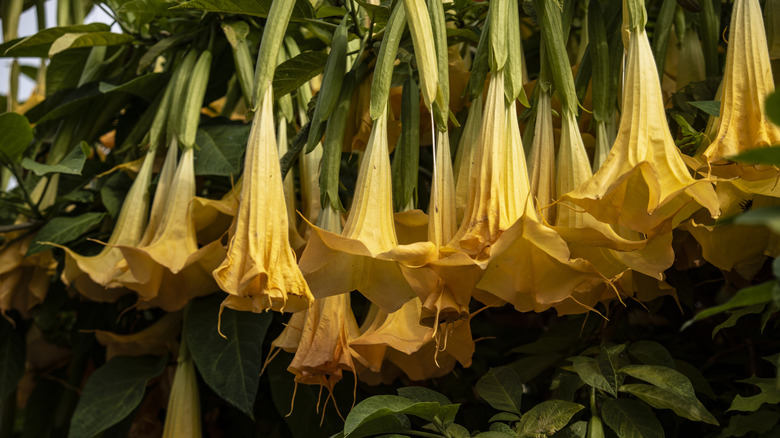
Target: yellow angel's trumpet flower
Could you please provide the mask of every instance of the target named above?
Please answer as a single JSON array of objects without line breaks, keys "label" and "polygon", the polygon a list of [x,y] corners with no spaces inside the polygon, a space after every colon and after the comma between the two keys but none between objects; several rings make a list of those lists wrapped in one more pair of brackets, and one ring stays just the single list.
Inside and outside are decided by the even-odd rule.
[{"label": "yellow angel's trumpet flower", "polygon": [[676,82],[676,89],[681,89],[693,82],[698,82],[706,79],[705,62],[702,46],[697,31],[692,27],[688,27],[683,38],[679,54],[679,58]]},{"label": "yellow angel's trumpet flower", "polygon": [[2,235],[5,241],[0,247],[0,314],[5,315],[8,311],[13,309],[19,311],[23,316],[27,317],[34,306],[43,302],[48,292],[51,277],[55,272],[57,264],[50,249],[25,258],[29,245],[36,239],[34,235],[23,237],[17,232]]},{"label": "yellow angel's trumpet flower", "polygon": [[432,243],[420,242],[409,245],[398,245],[394,227],[387,134],[387,112],[383,111],[381,116],[375,121],[359,171],[355,194],[347,221],[340,236],[315,226],[300,260],[300,267],[317,298],[358,290],[370,300],[387,311],[396,310],[414,296],[414,292],[405,280],[398,265],[399,261],[414,263],[430,254]]},{"label": "yellow angel's trumpet flower", "polygon": [[[533,140],[527,165],[530,182],[531,192],[536,202],[537,208],[541,210],[541,214],[548,223],[554,224],[556,207],[546,208],[556,200],[555,185],[555,143],[552,118],[551,96],[549,92],[540,91],[537,106]],[[533,129],[529,127],[525,129]]]},{"label": "yellow angel's trumpet flower", "polygon": [[198,438],[202,436],[201,423],[200,400],[198,392],[198,383],[193,360],[185,343],[182,343],[177,361],[177,365],[167,407],[163,438],[182,437]]},{"label": "yellow angel's trumpet flower", "polygon": [[[767,256],[776,257],[780,252],[780,240],[777,235],[764,226],[749,226],[733,224],[719,224],[699,212],[679,227],[689,232],[700,245],[703,258],[718,268],[725,271],[734,271],[746,279],[751,279],[764,264]],[[730,217],[752,208],[760,208],[780,205],[780,198],[767,195],[771,193],[780,194],[776,188],[768,192],[757,188],[755,182],[739,180],[719,181],[716,186],[724,217]],[[769,179],[773,184],[775,179]]]},{"label": "yellow angel's trumpet flower", "polygon": [[[195,195],[194,148],[190,147],[184,150],[170,185],[164,196],[164,207],[160,216],[156,216],[157,211],[153,208],[151,220],[145,237],[139,245],[119,245],[127,265],[127,273],[115,281],[139,293],[140,307],[160,307],[168,311],[180,310],[192,298],[210,293],[216,288],[210,273],[224,257],[224,249],[219,241],[212,242],[202,248],[198,249],[196,232],[190,209],[191,202]],[[175,139],[168,148],[177,148]],[[168,158],[174,158],[175,154],[169,154]]]},{"label": "yellow angel's trumpet flower", "polygon": [[101,345],[106,346],[106,361],[115,356],[140,356],[149,354],[154,355],[163,355],[169,352],[175,352],[176,339],[181,331],[181,326],[183,314],[179,311],[166,314],[157,321],[148,327],[135,333],[123,335],[101,330],[94,330],[95,338]]},{"label": "yellow angel's trumpet flower", "polygon": [[106,245],[96,256],[82,256],[67,248],[63,247],[65,251],[65,266],[61,277],[63,282],[68,285],[74,283],[76,289],[83,295],[93,301],[102,302],[113,302],[128,291],[113,283],[121,273],[119,267],[123,259],[123,254],[118,245],[137,245],[142,239],[147,221],[147,215],[149,208],[149,185],[151,178],[156,149],[150,149],[145,156],[142,166],[126,197],[113,232]]},{"label": "yellow angel's trumpet flower", "polygon": [[447,132],[438,132],[434,165],[435,171],[435,177],[433,181],[429,206],[429,214],[428,233],[429,239],[438,247],[442,246],[449,242],[457,228],[455,204],[455,187],[449,141]]},{"label": "yellow angel's trumpet flower", "polygon": [[321,385],[332,391],[335,384],[342,379],[343,370],[355,373],[355,366],[353,362],[350,347],[351,341],[360,335],[359,328],[351,308],[349,294],[342,294],[315,300],[310,308],[304,311],[305,317],[301,334],[294,356],[287,370],[295,375],[295,381],[300,383]]},{"label": "yellow angel's trumpet flower", "polygon": [[307,308],[313,299],[310,290],[297,265],[288,238],[288,226],[282,181],[274,129],[272,107],[273,101],[271,87],[268,87],[254,120],[248,142],[240,205],[234,232],[231,237],[226,258],[213,274],[220,288],[229,294],[222,305],[238,310],[248,310],[260,312],[268,309],[293,312]]},{"label": "yellow angel's trumpet flower", "polygon": [[[288,219],[288,234],[291,247],[297,252],[301,251],[305,245],[306,241],[298,232],[297,224],[297,215],[295,205],[295,187],[292,173],[288,172],[283,181],[284,196]],[[288,148],[287,137],[287,122],[284,117],[280,117],[277,134],[278,140],[278,144],[279,156],[284,156],[287,152]]]},{"label": "yellow angel's trumpet flower", "polygon": [[768,120],[764,100],[775,89],[766,37],[760,7],[758,0],[735,0],[729,30],[728,48],[721,95],[721,104],[719,116],[717,134],[702,156],[710,165],[713,173],[725,176],[740,175],[744,178],[757,179],[776,176],[776,171],[767,176],[752,166],[735,165],[731,166],[721,166],[729,157],[750,149],[768,146],[780,143],[780,128]]},{"label": "yellow angel's trumpet flower", "polygon": [[456,180],[456,218],[459,224],[463,219],[467,206],[470,182],[475,164],[477,147],[479,140],[480,130],[482,122],[483,106],[481,98],[477,98],[472,102],[466,122],[462,132],[456,156],[454,167],[454,173]]},{"label": "yellow angel's trumpet flower", "polygon": [[678,214],[685,216],[688,209],[697,209],[696,203],[707,208],[713,217],[719,216],[718,201],[711,183],[707,181],[695,181],[689,173],[674,142],[667,124],[658,76],[647,36],[642,26],[630,31],[621,119],[618,135],[607,159],[595,175],[570,193],[563,196],[563,200],[569,200],[583,208],[598,220],[608,224],[618,224],[628,229],[651,236],[670,231],[675,222],[681,221],[684,217],[675,219]]}]

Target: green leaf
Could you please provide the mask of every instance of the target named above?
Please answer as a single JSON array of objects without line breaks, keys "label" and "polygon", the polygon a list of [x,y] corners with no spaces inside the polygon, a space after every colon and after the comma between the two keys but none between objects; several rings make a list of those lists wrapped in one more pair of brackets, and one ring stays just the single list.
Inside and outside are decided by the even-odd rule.
[{"label": "green leaf", "polygon": [[676,368],[675,362],[668,350],[658,342],[645,340],[632,343],[628,348],[628,354],[640,362],[647,365],[655,365],[664,366],[670,368]]},{"label": "green leaf", "polygon": [[492,368],[484,375],[479,380],[476,385],[477,393],[495,409],[514,413],[520,415],[521,398],[523,390],[522,383],[513,368],[506,366],[501,367]]},{"label": "green leaf", "polygon": [[68,436],[73,438],[92,437],[120,421],[132,412],[142,399],[149,380],[161,374],[168,360],[167,355],[163,357],[149,356],[135,357],[117,356],[96,370],[88,379],[75,410],[71,422]]},{"label": "green leaf", "polygon": [[[780,234],[780,206],[769,206],[750,210],[733,217],[731,223],[738,225],[753,226],[765,226],[775,233]],[[727,223],[726,219],[723,223]]]},{"label": "green leaf", "polygon": [[[196,9],[211,12],[238,14],[248,15],[267,18],[272,2],[271,0],[191,0],[170,9]],[[292,13],[292,19],[297,20],[314,18],[314,12],[312,7],[308,0],[296,0]]]},{"label": "green leaf", "polygon": [[602,345],[600,347],[600,351],[596,359],[596,363],[601,374],[611,389],[610,394],[617,397],[617,388],[619,384],[618,380],[618,376],[615,370],[615,366],[606,347]]},{"label": "green leaf", "polygon": [[778,281],[773,280],[761,284],[743,289],[739,291],[730,299],[727,302],[720,305],[711,307],[699,313],[692,319],[686,322],[681,328],[682,331],[694,322],[735,308],[750,306],[758,304],[766,304],[772,300],[772,293]]},{"label": "green leaf", "polygon": [[25,38],[20,41],[6,50],[3,56],[8,57],[39,57],[44,58],[49,57],[49,49],[53,42],[62,36],[68,33],[103,32],[110,32],[110,27],[104,23],[91,23],[93,24],[54,27],[42,30],[34,35]]},{"label": "green leaf", "polygon": [[677,359],[675,362],[677,370],[687,377],[691,382],[696,392],[705,395],[711,399],[715,399],[716,395],[709,384],[708,380],[704,376],[698,368],[691,364]]},{"label": "green leaf", "polygon": [[727,411],[736,411],[751,412],[756,411],[765,403],[772,405],[780,404],[780,389],[776,384],[776,379],[772,378],[758,378],[754,376],[748,379],[737,381],[741,383],[746,383],[757,386],[761,392],[755,396],[744,397],[740,395],[736,395]]},{"label": "green leaf", "polygon": [[115,85],[104,82],[100,82],[98,89],[101,93],[106,94],[114,92],[125,92],[142,98],[148,101],[153,101],[167,81],[167,75],[163,73],[149,73],[136,77],[129,81],[119,85]]},{"label": "green leaf", "polygon": [[120,171],[110,176],[101,188],[100,193],[101,200],[108,213],[113,217],[117,217],[120,211],[126,195],[133,181],[126,173]]},{"label": "green leaf", "polygon": [[757,164],[776,166],[780,166],[780,146],[773,146],[769,147],[764,147],[748,150],[737,155],[728,158],[731,160],[747,164],[759,165]]},{"label": "green leaf", "polygon": [[507,412],[499,412],[491,417],[488,422],[515,422],[520,420],[520,416],[516,414],[511,413]]},{"label": "green leaf", "polygon": [[513,435],[503,431],[485,431],[487,432],[482,432],[476,435],[475,438],[509,438],[513,437]]},{"label": "green leaf", "polygon": [[588,426],[588,421],[578,421],[571,424],[562,429],[553,435],[553,438],[586,438],[587,434]]},{"label": "green leaf", "polygon": [[[59,102],[54,105],[49,105],[47,101],[59,91],[69,90],[77,88],[81,77],[82,72],[89,56],[90,50],[85,48],[61,53],[52,58],[46,71],[46,94],[47,100],[42,105],[50,108],[49,110],[54,109]],[[40,119],[45,113],[38,116]],[[28,111],[28,117],[32,118]],[[39,107],[37,105],[33,112]]]},{"label": "green leaf", "polygon": [[560,353],[550,352],[524,357],[512,363],[508,366],[514,369],[517,374],[520,381],[524,383],[529,382],[540,374],[554,365],[563,357]]},{"label": "green leaf", "polygon": [[352,433],[363,425],[380,418],[397,414],[404,414],[417,416],[424,419],[432,422],[441,409],[440,403],[432,402],[416,402],[402,397],[391,395],[380,395],[367,398],[355,406],[350,412],[345,421],[344,432],[345,438],[350,438]]},{"label": "green leaf", "polygon": [[197,130],[196,143],[199,147],[195,153],[195,175],[239,176],[250,128],[250,125],[224,125],[210,125],[202,126]]},{"label": "green leaf", "polygon": [[628,384],[621,386],[620,391],[629,393],[639,398],[657,409],[670,409],[680,416],[695,421],[701,421],[709,424],[718,425],[717,421],[697,399],[692,400],[682,397],[677,392],[646,384]]},{"label": "green leaf", "polygon": [[575,371],[582,381],[589,385],[613,395],[614,397],[616,394],[616,389],[611,386],[607,379],[602,373],[596,359],[582,356],[577,356],[572,359],[574,371]]},{"label": "green leaf", "polygon": [[619,438],[664,438],[664,431],[660,423],[655,417],[650,409],[642,403],[634,400],[626,399],[606,399],[603,404],[601,410],[602,417],[605,423],[617,434]]},{"label": "green leaf", "polygon": [[[260,369],[262,365],[262,344],[273,316],[269,313],[238,312],[227,308],[219,308],[223,298],[219,293],[192,301],[186,313],[184,321],[184,333],[188,345],[198,347],[191,349],[193,359],[203,379],[217,394],[253,419],[253,408],[259,384]],[[217,326],[221,312],[221,326]],[[225,337],[220,336],[220,330]]]},{"label": "green leaf", "polygon": [[765,103],[765,108],[767,116],[775,125],[780,125],[780,91],[776,91],[767,96]]},{"label": "green leaf", "polygon": [[98,225],[105,217],[107,213],[97,212],[91,212],[74,217],[59,217],[49,220],[39,231],[34,242],[30,244],[26,256],[32,255],[45,250],[50,249],[51,245],[43,242],[50,242],[55,244],[64,245],[78,238],[89,230]]},{"label": "green leaf", "polygon": [[757,314],[762,313],[767,304],[759,304],[737,309],[729,312],[729,317],[723,322],[715,327],[712,332],[712,338],[714,339],[717,333],[721,330],[725,328],[729,328],[734,326],[742,316],[753,314]]},{"label": "green leaf", "polygon": [[585,408],[581,404],[559,400],[550,400],[541,403],[535,406],[523,415],[517,429],[517,436],[522,437],[527,436],[534,437],[542,435],[551,435],[565,427],[576,413]]},{"label": "green leaf", "polygon": [[10,112],[0,114],[0,159],[2,163],[9,159],[11,164],[17,164],[21,158],[24,152],[30,144],[33,138],[32,128],[26,117],[21,114]]},{"label": "green leaf", "polygon": [[780,422],[780,413],[769,410],[760,410],[760,411],[744,415],[735,415],[730,418],[728,426],[721,432],[721,437],[738,437],[753,433],[760,434],[768,432]]},{"label": "green leaf", "polygon": [[14,328],[8,321],[2,320],[0,323],[0,400],[3,400],[15,390],[25,371],[26,353],[26,345],[24,333],[21,327]]},{"label": "green leaf", "polygon": [[687,103],[703,111],[709,115],[715,117],[719,117],[721,101],[691,101]]},{"label": "green leaf", "polygon": [[106,46],[129,44],[134,41],[134,36],[127,34],[116,34],[106,30],[101,32],[82,32],[66,33],[53,42],[50,47],[48,54],[51,57],[66,50],[83,47]]},{"label": "green leaf", "polygon": [[422,386],[411,386],[409,387],[404,387],[397,390],[398,395],[400,396],[416,402],[433,402],[438,403],[443,406],[453,404],[446,396],[438,392]]},{"label": "green leaf", "polygon": [[29,158],[24,158],[21,163],[22,167],[32,171],[38,176],[42,176],[51,173],[57,173],[81,175],[81,173],[87,158],[91,153],[91,149],[87,143],[82,141],[78,146],[73,148],[62,160],[60,163],[52,165],[37,162]]},{"label": "green leaf", "polygon": [[297,89],[311,79],[323,71],[328,57],[326,53],[319,51],[305,51],[277,66],[273,79],[273,86],[274,98],[277,99]]},{"label": "green leaf", "polygon": [[660,388],[674,392],[681,397],[692,401],[697,400],[695,394],[693,387],[688,378],[674,369],[663,366],[653,365],[628,365],[620,368],[619,372],[652,384]]}]

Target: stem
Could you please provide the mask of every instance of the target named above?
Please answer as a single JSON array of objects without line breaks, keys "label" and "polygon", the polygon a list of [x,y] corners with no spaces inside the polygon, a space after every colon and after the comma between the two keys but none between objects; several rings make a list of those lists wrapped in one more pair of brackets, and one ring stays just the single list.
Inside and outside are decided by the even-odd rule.
[{"label": "stem", "polygon": [[0,226],[0,234],[3,234],[15,231],[33,228],[40,224],[40,221],[31,221],[26,223],[16,224],[10,225]]},{"label": "stem", "polygon": [[359,37],[359,38],[363,39],[364,35],[363,29],[361,28],[359,19],[356,12],[356,8],[352,1],[353,0],[346,0],[345,4],[353,20],[354,26]]},{"label": "stem", "polygon": [[14,423],[16,412],[16,390],[15,390],[3,400],[1,406],[2,411],[0,419],[0,438],[11,438],[13,435]]}]

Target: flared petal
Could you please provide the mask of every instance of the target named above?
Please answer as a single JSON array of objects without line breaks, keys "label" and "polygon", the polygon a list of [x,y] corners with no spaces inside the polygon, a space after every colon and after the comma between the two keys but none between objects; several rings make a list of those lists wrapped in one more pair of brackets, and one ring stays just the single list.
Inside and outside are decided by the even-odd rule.
[{"label": "flared petal", "polygon": [[242,185],[241,200],[234,233],[231,237],[226,257],[220,266],[213,271],[213,275],[221,289],[230,294],[222,305],[238,310],[249,310],[260,312],[268,309],[293,312],[308,308],[313,298],[307,284],[296,263],[295,256],[288,239],[288,224],[272,114],[272,92],[270,86],[262,100],[260,111],[255,115],[248,143]]},{"label": "flared petal", "polygon": [[673,140],[666,119],[657,71],[645,29],[636,29],[630,33],[621,120],[617,138],[604,164],[593,177],[562,198],[580,206],[597,219],[608,224],[617,224],[650,236],[669,231],[680,218],[674,219],[687,205],[694,202],[708,209],[713,218],[719,215],[717,197],[710,181],[695,181],[689,173]]},{"label": "flared petal", "polygon": [[780,128],[768,120],[764,100],[775,89],[763,20],[758,0],[735,0],[729,30],[727,55],[722,87],[720,111],[716,136],[703,155],[705,162],[710,164],[713,173],[717,175],[730,176],[738,175],[750,179],[762,179],[767,177],[763,169],[735,164],[729,164],[726,160],[730,157],[746,150],[773,145],[780,143]]},{"label": "flared petal", "polygon": [[93,301],[102,302],[112,302],[129,291],[120,286],[112,284],[121,273],[119,266],[124,258],[121,249],[117,246],[124,245],[133,246],[139,244],[143,236],[147,223],[147,216],[149,209],[149,186],[156,152],[152,149],[147,153],[142,166],[126,197],[113,232],[106,245],[96,256],[82,256],[67,248],[63,247],[65,251],[65,266],[62,273],[62,281],[66,284],[74,284],[76,289],[83,295]]},{"label": "flared petal", "polygon": [[392,208],[391,175],[387,138],[386,111],[375,121],[359,171],[355,194],[347,221],[340,235],[314,227],[300,261],[300,268],[316,297],[320,298],[357,290],[388,312],[396,310],[415,295],[404,278],[398,263],[403,262],[419,265],[433,251],[431,242],[423,242],[398,246]]}]

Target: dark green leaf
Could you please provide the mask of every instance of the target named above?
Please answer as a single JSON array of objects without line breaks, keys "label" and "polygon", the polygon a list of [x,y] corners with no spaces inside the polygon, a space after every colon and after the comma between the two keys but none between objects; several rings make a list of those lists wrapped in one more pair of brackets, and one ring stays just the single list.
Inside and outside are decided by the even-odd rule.
[{"label": "dark green leaf", "polygon": [[78,146],[73,148],[62,160],[60,163],[52,165],[36,162],[29,158],[24,158],[21,163],[22,167],[32,171],[38,176],[42,176],[51,173],[59,173],[80,175],[87,158],[91,153],[91,149],[87,143],[82,141]]},{"label": "dark green leaf", "polygon": [[406,398],[392,395],[380,395],[378,396],[373,396],[364,400],[355,406],[346,418],[344,429],[345,438],[350,438],[352,433],[361,426],[377,419],[397,414],[404,414],[417,416],[426,420],[431,421],[438,415],[441,409],[440,403],[430,402],[415,402]]},{"label": "dark green leaf", "polygon": [[664,431],[660,423],[655,417],[650,409],[642,403],[634,400],[626,399],[608,399],[604,401],[601,409],[601,413],[605,423],[617,434],[619,438],[664,438]]},{"label": "dark green leaf", "polygon": [[729,317],[725,321],[718,325],[713,329],[712,334],[713,340],[719,331],[725,328],[729,328],[734,326],[742,316],[753,314],[757,314],[762,313],[767,304],[757,304],[754,305],[729,311]]},{"label": "dark green leaf", "polygon": [[14,164],[18,163],[27,147],[30,145],[33,137],[32,127],[26,117],[20,114],[9,112],[0,114],[0,162],[6,162],[7,159]]},{"label": "dark green leaf", "polygon": [[44,242],[50,242],[55,244],[64,245],[78,238],[86,232],[99,224],[107,214],[98,212],[91,212],[75,217],[59,217],[52,219],[43,226],[39,231],[34,242],[30,244],[26,255],[29,256],[45,250],[50,249],[51,245]]},{"label": "dark green leaf", "polygon": [[70,33],[66,33],[52,43],[49,50],[49,58],[66,50],[84,47],[120,45],[132,43],[134,39],[132,35],[124,34],[118,34],[107,31],[102,32]]},{"label": "dark green leaf", "polygon": [[[249,15],[267,18],[271,5],[271,0],[191,0],[170,9],[196,9],[212,12],[240,14]],[[314,12],[312,7],[308,0],[296,0],[295,6],[292,12],[292,19],[297,20],[314,17]]]},{"label": "dark green leaf", "polygon": [[740,395],[736,395],[727,411],[736,411],[751,412],[756,411],[765,403],[772,405],[780,404],[780,389],[776,384],[776,379],[772,378],[758,378],[754,376],[748,379],[738,381],[741,383],[748,383],[757,386],[761,392],[755,396],[744,397]]},{"label": "dark green leaf", "polygon": [[709,115],[715,117],[719,117],[721,101],[691,101],[687,103],[703,111]]},{"label": "dark green leaf", "polygon": [[53,42],[62,36],[68,33],[83,32],[106,32],[110,31],[110,27],[104,23],[93,23],[91,24],[55,27],[42,30],[34,35],[24,38],[16,44],[7,49],[3,56],[10,57],[39,57],[44,58],[49,57],[49,49]]},{"label": "dark green leaf", "polygon": [[699,369],[691,364],[677,359],[675,362],[677,370],[687,377],[691,382],[696,392],[706,395],[711,399],[715,399],[716,396],[709,383]]},{"label": "dark green leaf", "polygon": [[0,323],[0,400],[5,400],[7,396],[15,390],[24,373],[25,368],[26,350],[26,344],[23,331],[20,327],[14,328],[8,321],[2,320]]},{"label": "dark green leaf", "polygon": [[422,386],[412,386],[408,387],[404,387],[397,390],[399,396],[409,399],[416,402],[433,402],[438,403],[443,406],[452,404],[452,402],[445,396],[438,392]]},{"label": "dark green leaf", "polygon": [[563,357],[559,353],[549,352],[525,357],[518,360],[509,365],[517,374],[520,381],[524,383],[529,382],[543,372],[558,362]]},{"label": "dark green leaf", "polygon": [[[217,294],[192,301],[185,315],[184,332],[188,345],[197,347],[191,349],[193,359],[205,382],[220,396],[250,417],[253,417],[253,407],[258,388],[260,371],[262,364],[262,346],[265,335],[272,318],[271,313],[238,312],[228,308],[219,309],[223,297]],[[221,310],[221,327],[217,326]],[[225,337],[220,336],[220,330]]]},{"label": "dark green leaf", "polygon": [[133,181],[126,173],[120,171],[110,176],[100,190],[101,200],[108,213],[113,217],[117,217],[119,213],[126,195]]},{"label": "dark green leaf", "polygon": [[780,125],[780,91],[776,91],[767,96],[765,103],[765,109],[768,117],[775,125]]},{"label": "dark green leaf", "polygon": [[588,425],[588,421],[578,421],[562,429],[556,433],[551,437],[555,438],[585,438],[587,435]]},{"label": "dark green leaf", "polygon": [[617,397],[618,377],[612,359],[607,348],[602,345],[600,347],[600,351],[596,359],[596,363],[600,373],[604,378],[611,390],[609,393]]},{"label": "dark green leaf", "polygon": [[534,437],[542,435],[551,435],[565,427],[575,414],[585,407],[576,403],[559,400],[550,400],[541,403],[535,406],[523,415],[517,429],[517,435],[520,437]]},{"label": "dark green leaf", "polygon": [[576,356],[572,360],[574,370],[582,381],[589,385],[611,394],[615,395],[615,390],[609,383],[606,378],[602,373],[596,360],[590,357]]},{"label": "dark green leaf", "polygon": [[777,282],[774,280],[746,288],[739,291],[728,301],[720,305],[711,307],[697,314],[693,319],[688,321],[682,326],[681,331],[694,322],[735,308],[771,302],[772,298],[772,292]]},{"label": "dark green leaf", "polygon": [[516,414],[511,413],[507,412],[499,412],[491,417],[488,422],[515,422],[520,420],[520,417]]},{"label": "dark green leaf", "polygon": [[250,128],[250,125],[207,125],[198,129],[196,140],[197,147],[195,155],[195,175],[239,176],[242,158],[245,151]]},{"label": "dark green leaf", "polygon": [[523,390],[522,383],[512,367],[503,366],[505,367],[492,368],[484,375],[480,378],[476,385],[477,393],[495,409],[514,413],[520,415],[521,398]]},{"label": "dark green leaf", "polygon": [[676,368],[675,362],[668,350],[658,342],[645,340],[632,343],[628,348],[628,354],[643,364],[650,365],[657,365],[672,368]]},{"label": "dark green leaf", "polygon": [[513,434],[510,434],[506,432],[498,431],[485,431],[487,432],[482,432],[476,435],[475,438],[509,438],[513,437]]},{"label": "dark green leaf", "polygon": [[115,85],[103,82],[100,83],[98,88],[101,93],[106,94],[114,92],[122,92],[129,93],[142,98],[148,101],[152,101],[157,95],[166,83],[167,75],[163,73],[149,73],[137,77],[129,81],[119,85]]},{"label": "dark green leaf", "polygon": [[756,165],[761,164],[765,165],[780,166],[780,146],[772,146],[770,147],[766,147],[751,149],[734,156],[729,157],[728,159],[746,164],[751,164]]},{"label": "dark green leaf", "polygon": [[681,397],[692,401],[696,399],[695,392],[688,378],[674,369],[663,366],[651,365],[628,365],[620,369],[619,372],[652,384],[660,388],[676,393]]},{"label": "dark green leaf", "polygon": [[326,53],[318,51],[306,51],[280,64],[276,69],[273,80],[273,86],[274,98],[277,99],[297,89],[315,76],[321,73],[325,67],[325,63],[328,57]]},{"label": "dark green leaf", "polygon": [[[90,49],[72,50],[58,54],[52,58],[46,71],[46,93],[47,101],[41,104],[51,109],[55,106],[49,106],[48,100],[59,91],[69,90],[77,88],[83,70],[88,58]],[[38,115],[38,118],[42,117],[46,113]]]},{"label": "dark green leaf", "polygon": [[620,391],[629,393],[639,398],[657,409],[670,409],[680,416],[695,421],[702,421],[709,424],[718,425],[717,421],[697,399],[683,398],[676,392],[655,386],[644,384],[628,384],[621,386]]},{"label": "dark green leaf", "polygon": [[728,426],[721,433],[720,437],[737,437],[744,436],[750,433],[755,433],[759,434],[768,432],[780,422],[780,413],[769,410],[760,410],[760,411],[744,415],[735,415],[730,418]]},{"label": "dark green leaf", "polygon": [[132,412],[142,399],[149,380],[161,374],[167,362],[167,357],[146,356],[138,357],[116,356],[93,373],[87,381],[73,415],[68,436],[74,438],[91,437],[120,421]]}]

